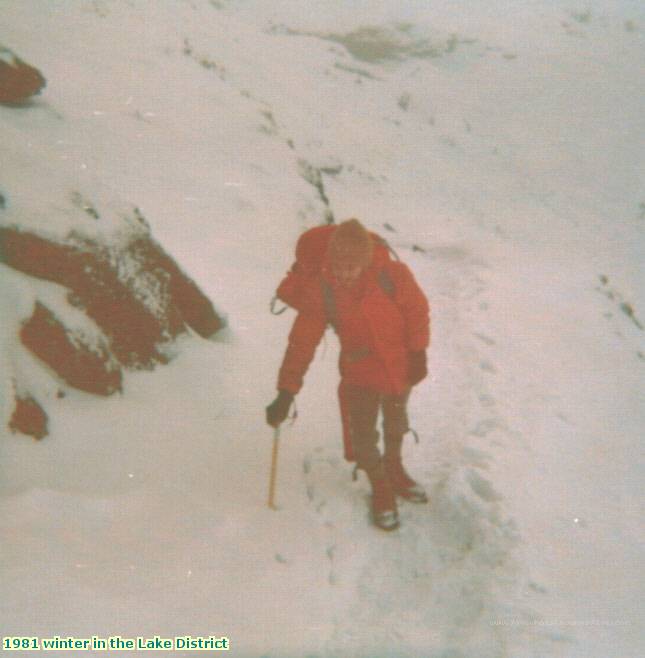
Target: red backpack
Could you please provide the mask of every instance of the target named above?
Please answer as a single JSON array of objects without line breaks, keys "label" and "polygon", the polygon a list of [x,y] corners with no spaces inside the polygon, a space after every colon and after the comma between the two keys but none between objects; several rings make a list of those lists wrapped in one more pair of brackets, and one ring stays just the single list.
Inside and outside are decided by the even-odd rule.
[{"label": "red backpack", "polygon": [[[271,311],[275,314],[279,314],[285,311],[288,306],[300,312],[304,301],[304,297],[312,282],[320,275],[331,237],[337,226],[331,224],[314,227],[304,232],[299,238],[296,245],[295,254],[296,259],[290,269],[277,288],[276,294],[271,303]],[[379,283],[389,296],[393,296],[394,292],[393,285],[385,269],[379,273]],[[387,259],[391,259],[390,253],[394,253],[385,240],[375,233],[370,232],[376,249],[383,249],[387,254]],[[323,287],[328,314],[330,321],[333,314],[328,307],[333,300],[328,299],[330,292]],[[288,305],[278,310],[275,308],[278,299]]]}]

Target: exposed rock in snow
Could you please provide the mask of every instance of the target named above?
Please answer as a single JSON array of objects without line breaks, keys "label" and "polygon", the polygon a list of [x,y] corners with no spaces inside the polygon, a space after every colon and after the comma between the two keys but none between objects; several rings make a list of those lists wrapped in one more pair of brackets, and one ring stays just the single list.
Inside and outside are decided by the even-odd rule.
[{"label": "exposed rock in snow", "polygon": [[[134,219],[126,218],[119,230],[110,236],[88,235],[73,227],[64,239],[50,237],[13,225],[0,227],[0,261],[21,273],[64,287],[65,300],[58,299],[57,309],[53,310],[36,295],[31,318],[21,318],[20,338],[23,344],[61,379],[72,387],[94,394],[109,395],[122,388],[121,366],[140,369],[167,362],[163,347],[189,327],[204,338],[212,336],[222,324],[210,301],[153,239],[143,216],[135,208]],[[47,434],[43,422],[33,429],[35,413],[30,412],[36,402],[19,402],[12,420],[12,428],[35,436]],[[93,205],[83,203],[84,211],[100,222],[100,215]]]},{"label": "exposed rock in snow", "polygon": [[103,340],[96,346],[91,345],[76,333],[71,332],[49,309],[40,302],[36,302],[34,312],[27,322],[23,324],[20,333],[21,342],[71,386],[90,393],[101,395],[108,395],[122,388],[122,378],[121,371],[112,358]]},{"label": "exposed rock in snow", "polygon": [[36,400],[30,396],[23,397],[16,394],[14,412],[9,423],[9,427],[12,431],[21,433],[32,436],[36,439],[40,439],[47,435],[48,431],[48,419],[46,414],[42,408]]},{"label": "exposed rock in snow", "polygon": [[46,80],[39,70],[28,64],[15,55],[12,51],[0,45],[0,103],[7,104],[18,104],[24,102],[34,95],[40,93],[46,84]]}]

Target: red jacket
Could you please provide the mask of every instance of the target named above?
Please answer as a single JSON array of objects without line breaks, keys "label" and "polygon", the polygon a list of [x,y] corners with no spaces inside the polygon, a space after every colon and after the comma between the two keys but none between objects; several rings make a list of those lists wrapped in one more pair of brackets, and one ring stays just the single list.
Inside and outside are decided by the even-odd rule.
[{"label": "red jacket", "polygon": [[[305,303],[294,321],[278,379],[278,388],[297,394],[329,320],[323,287],[323,279],[332,293],[336,319],[334,328],[340,339],[341,351],[339,367],[344,382],[388,394],[402,394],[408,387],[409,352],[426,350],[429,344],[430,324],[429,304],[408,267],[400,262],[390,260],[385,249],[375,249],[372,262],[353,288],[349,289],[339,286],[333,276],[327,259],[320,275],[310,282]],[[379,284],[379,273],[384,269],[392,284],[392,296]]]}]

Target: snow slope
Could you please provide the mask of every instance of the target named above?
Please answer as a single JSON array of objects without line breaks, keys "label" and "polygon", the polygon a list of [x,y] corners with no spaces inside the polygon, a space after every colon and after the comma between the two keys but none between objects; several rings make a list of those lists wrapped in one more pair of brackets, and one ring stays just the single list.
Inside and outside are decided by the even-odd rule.
[{"label": "snow slope", "polygon": [[[279,658],[302,656],[470,658],[604,657],[635,658],[645,651],[639,607],[643,592],[642,455],[645,296],[643,223],[645,11],[636,1],[546,2],[330,2],[184,1],[3,1],[1,42],[43,71],[49,82],[42,97],[23,109],[0,107],[3,136],[0,191],[8,202],[2,220],[20,215],[16,199],[33,211],[21,219],[64,232],[70,220],[51,201],[74,190],[118,207],[122,200],[141,209],[158,240],[228,317],[229,328],[217,341],[183,338],[172,363],[151,373],[130,373],[120,398],[100,400],[72,390],[59,400],[58,387],[19,347],[11,330],[39,284],[2,266],[2,346],[3,379],[20,366],[48,399],[51,435],[40,443],[3,431],[0,443],[0,504],[3,522],[1,636],[226,635],[234,656]],[[410,417],[423,442],[404,446],[410,469],[431,492],[431,506],[401,506],[402,528],[388,536],[367,524],[367,484],[343,462],[335,400],[337,341],[329,332],[298,398],[299,420],[282,430],[276,513],[265,508],[272,433],[263,421],[293,315],[270,316],[267,303],[291,259],[297,234],[327,218],[356,216],[389,239],[429,295],[433,312],[432,375],[413,392]],[[24,162],[39,162],[39,181]]]}]

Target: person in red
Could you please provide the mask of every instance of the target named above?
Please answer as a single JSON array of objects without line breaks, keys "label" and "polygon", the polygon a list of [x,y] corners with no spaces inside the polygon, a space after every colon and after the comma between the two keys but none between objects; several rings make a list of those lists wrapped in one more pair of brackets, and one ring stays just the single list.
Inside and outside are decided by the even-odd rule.
[{"label": "person in red", "polygon": [[[304,377],[328,323],[332,324],[340,340],[341,404],[346,412],[352,451],[358,468],[365,471],[372,487],[372,517],[375,525],[385,530],[393,530],[399,526],[396,496],[415,502],[428,502],[424,489],[409,476],[402,464],[401,451],[404,434],[409,430],[406,406],[411,388],[427,376],[427,351],[430,335],[430,311],[427,299],[406,264],[390,259],[387,250],[380,245],[358,220],[352,219],[339,224],[331,235],[321,271],[310,283],[290,333],[288,344],[278,376],[278,397],[265,409],[268,425],[276,427],[285,420],[294,397],[301,389]],[[379,410],[383,413],[383,454],[378,447],[379,434],[376,428]]]}]

